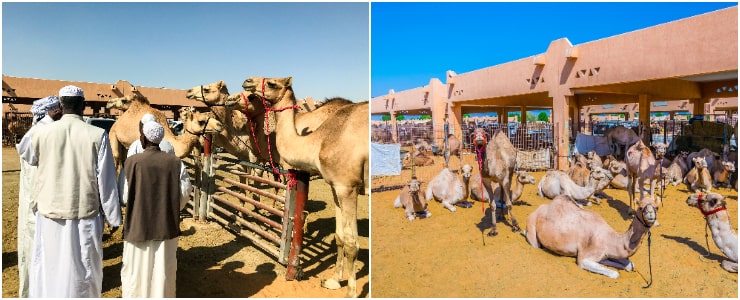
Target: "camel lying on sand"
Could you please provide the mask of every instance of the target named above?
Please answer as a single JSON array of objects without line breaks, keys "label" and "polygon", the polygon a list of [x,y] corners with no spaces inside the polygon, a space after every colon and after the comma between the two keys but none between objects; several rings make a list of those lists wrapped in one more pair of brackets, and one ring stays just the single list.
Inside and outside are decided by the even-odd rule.
[{"label": "camel lying on sand", "polygon": [[690,206],[698,208],[705,217],[706,223],[711,230],[713,239],[716,245],[725,255],[730,260],[723,260],[721,266],[726,270],[733,273],[737,273],[738,269],[738,237],[730,222],[726,207],[725,197],[716,193],[709,193],[704,195],[698,194],[692,194],[687,198],[686,203]]},{"label": "camel lying on sand", "polygon": [[687,185],[687,189],[693,193],[700,189],[703,192],[708,193],[711,191],[712,183],[712,179],[705,160],[704,157],[694,157],[692,160],[694,167],[689,171],[684,179],[684,183]]},{"label": "camel lying on sand", "polygon": [[[482,180],[483,186],[484,187],[481,191],[480,185],[481,181],[480,174],[477,173],[471,177],[469,189],[470,198],[477,201],[484,201],[490,203],[491,199],[494,199],[498,203],[503,204],[501,197],[501,188],[499,184],[494,182],[490,182],[486,180]],[[517,171],[515,177],[512,183],[511,199],[512,203],[517,203],[522,196],[524,185],[531,184],[536,184],[534,177],[526,171]],[[493,193],[493,198],[489,197]]]},{"label": "camel lying on sand", "polygon": [[394,208],[405,207],[405,214],[409,221],[413,221],[418,216],[420,219],[432,217],[428,209],[428,204],[425,198],[422,197],[420,188],[421,184],[416,177],[412,177],[408,184],[404,186],[399,195],[394,202]]},{"label": "camel lying on sand", "polygon": [[579,203],[584,203],[590,206],[589,198],[593,196],[596,192],[603,190],[607,186],[611,180],[611,174],[602,168],[595,168],[590,173],[587,186],[583,187],[578,185],[564,172],[555,170],[551,170],[546,173],[540,181],[538,188],[538,196],[545,197],[552,199],[560,195],[567,195],[571,197]]},{"label": "camel lying on sand", "polygon": [[628,258],[637,251],[644,237],[657,220],[657,206],[651,197],[646,197],[640,201],[636,216],[627,230],[621,234],[617,232],[596,212],[579,207],[571,197],[565,195],[561,195],[554,198],[552,202],[540,206],[528,217],[525,234],[528,243],[535,248],[543,247],[557,254],[577,258],[577,264],[582,269],[607,276],[615,279],[619,277],[619,273],[604,266],[609,266],[630,271],[634,270],[634,265]]},{"label": "camel lying on sand", "polygon": [[715,164],[721,165],[714,168],[716,169],[712,175],[713,184],[716,188],[722,186],[728,188],[732,188],[732,184],[730,180],[731,175],[736,171],[735,166],[732,162],[715,160]]},{"label": "camel lying on sand", "polygon": [[452,212],[456,211],[455,205],[467,208],[471,207],[473,204],[467,201],[468,195],[468,186],[472,173],[472,167],[466,164],[462,168],[462,179],[447,168],[442,169],[441,172],[432,179],[426,189],[426,200],[429,201],[433,199],[441,202],[443,206]]},{"label": "camel lying on sand", "polygon": [[414,166],[429,166],[434,165],[434,161],[433,157],[427,155],[422,152],[418,152],[417,154],[413,156],[413,162],[411,153],[406,153],[402,159],[402,167],[411,167],[412,162]]}]

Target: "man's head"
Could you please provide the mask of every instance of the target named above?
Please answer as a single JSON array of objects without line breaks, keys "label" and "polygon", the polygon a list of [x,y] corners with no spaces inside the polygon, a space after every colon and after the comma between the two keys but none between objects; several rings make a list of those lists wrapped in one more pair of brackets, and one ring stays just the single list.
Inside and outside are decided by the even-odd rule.
[{"label": "man's head", "polygon": [[34,124],[43,118],[48,114],[52,119],[56,121],[61,117],[62,113],[60,102],[59,98],[53,95],[34,101],[30,111],[34,115],[33,122]]},{"label": "man's head", "polygon": [[143,124],[142,127],[142,134],[140,138],[142,146],[145,148],[152,145],[158,145],[162,140],[164,136],[164,129],[159,123],[150,121]]},{"label": "man's head", "polygon": [[82,89],[73,85],[69,85],[64,87],[59,90],[59,96],[61,105],[65,114],[75,114],[82,115],[85,106],[85,102],[84,93]]}]

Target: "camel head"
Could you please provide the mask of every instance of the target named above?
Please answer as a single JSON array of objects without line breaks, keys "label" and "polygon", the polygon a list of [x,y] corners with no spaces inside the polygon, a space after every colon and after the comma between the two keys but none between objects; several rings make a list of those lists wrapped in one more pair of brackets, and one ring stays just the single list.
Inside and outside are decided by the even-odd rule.
[{"label": "camel head", "polygon": [[228,89],[224,81],[219,81],[209,84],[196,86],[188,90],[186,94],[187,99],[192,100],[200,101],[204,103],[208,106],[220,106],[225,105],[226,100],[229,96]]},{"label": "camel head", "polygon": [[707,168],[707,166],[708,166],[705,158],[703,157],[694,157],[693,160],[694,166],[701,170],[702,169]]},{"label": "camel head", "polygon": [[691,194],[686,200],[686,204],[692,207],[696,207],[700,209],[704,213],[713,211],[716,209],[726,206],[725,197],[719,194],[715,193],[709,193],[705,194]]},{"label": "camel head", "polygon": [[288,93],[292,94],[292,77],[280,78],[273,78],[251,77],[246,79],[242,86],[247,91],[251,91],[253,95],[264,98],[268,103],[268,105],[274,105],[282,100]]},{"label": "camel head", "polygon": [[589,159],[593,159],[595,155],[597,155],[595,151],[592,150],[587,153],[587,158]]},{"label": "camel head", "polygon": [[604,189],[609,183],[612,180],[613,176],[611,173],[604,169],[599,167],[594,167],[589,175],[589,186],[595,186],[596,191],[600,191]]},{"label": "camel head", "polygon": [[183,123],[183,129],[189,133],[195,135],[199,135],[207,133],[220,133],[224,128],[222,123],[216,119],[211,117],[209,113],[202,113],[197,111],[192,107],[184,107],[180,109],[181,116]]},{"label": "camel head", "polygon": [[143,104],[150,104],[147,98],[138,94],[131,94],[123,97],[115,98],[109,100],[106,105],[106,109],[114,108],[122,111],[126,111],[130,107],[132,103],[136,102],[140,102]]},{"label": "camel head", "polygon": [[729,172],[736,172],[735,167],[733,163],[729,161],[722,161],[721,163],[724,170],[728,171]]},{"label": "camel head", "polygon": [[516,180],[522,184],[536,184],[536,181],[532,175],[524,171],[518,171],[516,174]]},{"label": "camel head", "polygon": [[487,136],[483,128],[477,128],[474,130],[473,137],[473,143],[478,147],[482,147],[486,146],[487,140]]},{"label": "camel head", "polygon": [[653,143],[653,147],[655,148],[655,156],[659,158],[664,156],[668,147],[668,145],[664,143]]},{"label": "camel head", "polygon": [[610,161],[608,166],[607,167],[610,173],[614,175],[618,174],[622,172],[622,170],[626,168],[626,166],[624,162],[614,159]]},{"label": "camel head", "polygon": [[636,217],[641,219],[642,223],[648,227],[652,227],[657,221],[657,214],[658,206],[652,197],[646,196],[639,202],[639,206],[637,210]]},{"label": "camel head", "polygon": [[466,164],[462,166],[462,173],[463,179],[464,181],[468,181],[472,175],[472,173],[473,167],[468,164]]}]

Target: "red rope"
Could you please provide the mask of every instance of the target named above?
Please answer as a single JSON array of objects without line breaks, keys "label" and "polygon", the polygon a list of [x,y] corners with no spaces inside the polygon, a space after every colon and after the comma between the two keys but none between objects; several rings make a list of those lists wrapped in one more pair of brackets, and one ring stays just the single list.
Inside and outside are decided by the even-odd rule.
[{"label": "red rope", "polygon": [[698,204],[697,206],[704,216],[708,216],[723,210],[727,210],[725,206],[719,207],[713,210],[709,211],[708,212],[703,210],[701,206],[702,198],[703,195],[702,194],[698,194]]},{"label": "red rope", "polygon": [[[245,107],[245,116],[248,118],[250,126],[251,135],[254,141],[254,143],[257,147],[258,152],[261,158],[262,157],[263,157],[261,150],[259,146],[258,141],[255,134],[254,125],[254,119],[249,115],[248,110],[248,101],[244,93],[240,93],[244,101]],[[268,142],[269,140],[269,135],[268,137]]]},{"label": "red rope", "polygon": [[[261,90],[262,94],[260,96],[261,100],[266,111],[265,116],[265,128],[269,127],[269,114],[266,113],[269,111],[283,111],[287,109],[298,109],[300,106],[296,105],[275,109],[271,107],[267,106],[266,101],[264,96],[265,92],[265,77],[262,80],[262,86]],[[271,149],[270,137],[271,136],[267,135],[268,143],[268,152],[272,169],[274,174],[279,174],[278,170],[275,166]]]}]

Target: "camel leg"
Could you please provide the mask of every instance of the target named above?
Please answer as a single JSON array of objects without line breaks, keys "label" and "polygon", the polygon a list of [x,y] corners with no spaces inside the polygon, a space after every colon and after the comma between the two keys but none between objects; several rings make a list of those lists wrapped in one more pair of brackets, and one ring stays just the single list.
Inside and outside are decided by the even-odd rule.
[{"label": "camel leg", "polygon": [[334,195],[335,202],[336,222],[335,239],[338,247],[337,258],[337,262],[335,268],[335,273],[333,277],[322,282],[322,286],[329,289],[338,289],[342,286],[338,283],[343,277],[344,268],[349,268],[348,285],[347,297],[357,297],[355,266],[359,249],[357,221],[357,187],[333,186],[332,191]]},{"label": "camel leg", "polygon": [[733,273],[737,273],[738,271],[738,264],[739,263],[728,260],[723,260],[721,263],[722,268],[728,271]]},{"label": "camel leg", "polygon": [[502,190],[511,221],[512,225],[512,230],[513,232],[517,232],[521,230],[516,219],[515,218],[513,212],[513,206],[511,200],[511,182],[509,177],[507,181],[501,184]]},{"label": "camel leg", "polygon": [[628,178],[628,183],[627,190],[629,197],[630,204],[628,213],[631,215],[633,212],[632,205],[634,197],[635,189],[635,182],[636,178],[635,177],[630,175]]},{"label": "camel leg", "polygon": [[455,212],[456,210],[456,208],[451,204],[445,200],[442,201],[442,206],[446,208],[452,212]]},{"label": "camel leg", "polygon": [[489,201],[489,208],[491,212],[491,219],[492,225],[491,229],[488,234],[488,236],[496,236],[498,233],[497,227],[496,208],[495,200],[491,199]]},{"label": "camel leg", "polygon": [[579,258],[578,265],[581,268],[588,271],[599,274],[615,279],[619,277],[619,273],[617,271],[611,270],[607,268],[603,265],[599,263],[589,259],[583,259]]},{"label": "camel leg", "polygon": [[527,219],[526,229],[524,233],[527,241],[532,247],[536,248],[540,248],[541,246],[537,238],[536,229],[536,223],[538,216],[537,210],[534,211]]}]

